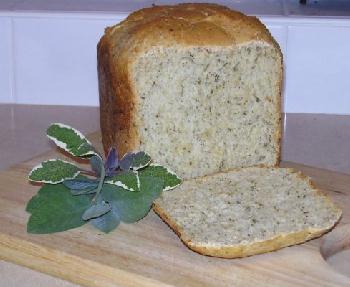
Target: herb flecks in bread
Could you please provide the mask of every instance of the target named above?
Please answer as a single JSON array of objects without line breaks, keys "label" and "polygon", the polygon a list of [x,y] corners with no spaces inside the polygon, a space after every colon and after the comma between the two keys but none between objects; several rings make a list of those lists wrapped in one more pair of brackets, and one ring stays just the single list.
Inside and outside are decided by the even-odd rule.
[{"label": "herb flecks in bread", "polygon": [[[257,19],[215,4],[183,4],[172,6],[159,6],[143,9],[133,13],[118,25],[108,28],[98,45],[98,65],[102,136],[104,148],[115,145],[123,153],[129,150],[143,150],[158,162],[165,165],[185,179],[241,168],[231,172],[190,180],[171,192],[164,192],[154,205],[154,209],[174,230],[190,248],[203,254],[225,257],[241,257],[271,251],[319,236],[334,225],[341,213],[336,207],[299,175],[288,170],[273,168],[279,165],[281,128],[281,92],[283,73],[282,55],[278,45],[264,25]],[[262,166],[266,168],[248,168],[252,166]]]},{"label": "herb flecks in bread", "polygon": [[282,77],[282,56],[278,45],[265,27],[257,18],[246,16],[222,6],[211,4],[182,4],[182,5],[154,7],[141,10],[131,14],[126,20],[115,26],[107,29],[98,46],[98,62],[102,136],[105,149],[115,145],[123,153],[129,150],[143,150],[149,153],[155,161],[168,166],[183,178],[191,178],[239,167],[258,165],[273,166],[278,165],[280,152],[280,96]]},{"label": "herb flecks in bread", "polygon": [[200,176],[235,167],[251,166],[261,164],[272,166],[276,164],[279,148],[278,136],[279,132],[279,108],[278,87],[272,83],[278,83],[280,62],[276,54],[275,48],[263,43],[251,43],[231,48],[204,47],[188,48],[155,48],[140,57],[134,65],[133,72],[136,92],[140,97],[135,118],[139,128],[140,146],[142,150],[146,150],[161,163],[172,167],[176,173],[189,177]]},{"label": "herb flecks in bread", "polygon": [[180,236],[183,241],[192,249],[203,254],[230,258],[247,256],[275,250],[287,246],[303,242],[312,238],[319,236],[331,228],[340,218],[341,212],[328,198],[310,184],[310,180],[289,169],[281,168],[245,168],[229,172],[185,181],[180,187],[170,192],[164,192],[160,198],[155,201],[154,209]]}]

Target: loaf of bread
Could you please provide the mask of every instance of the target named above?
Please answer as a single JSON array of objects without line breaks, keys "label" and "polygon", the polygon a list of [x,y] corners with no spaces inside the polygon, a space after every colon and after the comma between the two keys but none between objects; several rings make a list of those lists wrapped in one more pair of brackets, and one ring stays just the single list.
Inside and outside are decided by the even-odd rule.
[{"label": "loaf of bread", "polygon": [[161,6],[144,9],[131,14],[126,20],[115,26],[107,28],[98,46],[98,66],[102,139],[105,150],[116,145],[121,154],[134,150],[142,150],[149,153],[156,162],[165,165],[184,178],[191,178],[239,167],[258,166],[275,166],[279,163],[281,126],[280,113],[282,70],[282,56],[278,45],[263,24],[256,17],[249,17],[216,4],[183,4],[174,6]]},{"label": "loaf of bread", "polygon": [[186,181],[175,190],[163,192],[161,197],[155,201],[154,209],[160,216],[180,237],[189,248],[202,254],[228,258],[242,257],[276,250],[286,246],[300,243],[319,236],[331,228],[340,218],[341,212],[329,199],[312,185],[309,179],[290,169],[282,168],[259,168],[255,167],[241,169]]}]

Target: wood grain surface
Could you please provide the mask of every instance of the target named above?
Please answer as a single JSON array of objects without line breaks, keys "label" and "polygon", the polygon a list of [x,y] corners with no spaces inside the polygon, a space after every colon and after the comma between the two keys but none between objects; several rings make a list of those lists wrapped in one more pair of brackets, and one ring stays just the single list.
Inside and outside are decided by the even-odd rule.
[{"label": "wood grain surface", "polygon": [[[37,192],[39,186],[31,185],[27,180],[27,174],[32,167],[45,159],[64,156],[56,151],[51,151],[8,169],[0,174],[0,254],[0,258],[86,286],[96,287],[123,286],[265,286],[350,286],[350,278],[337,272],[325,261],[320,252],[322,238],[274,252],[241,259],[222,259],[203,256],[187,249],[169,227],[156,215],[151,211],[146,218],[135,224],[121,224],[116,231],[104,235],[88,225],[70,231],[49,235],[32,235],[26,233],[26,223],[29,216],[25,211],[26,202]],[[283,166],[293,167],[312,177],[317,186],[331,196],[336,203],[343,209],[343,217],[333,232],[350,222],[350,175],[337,173],[286,162]],[[95,133],[90,139],[94,142],[99,142],[99,134]],[[331,231],[327,236],[333,236]]]}]

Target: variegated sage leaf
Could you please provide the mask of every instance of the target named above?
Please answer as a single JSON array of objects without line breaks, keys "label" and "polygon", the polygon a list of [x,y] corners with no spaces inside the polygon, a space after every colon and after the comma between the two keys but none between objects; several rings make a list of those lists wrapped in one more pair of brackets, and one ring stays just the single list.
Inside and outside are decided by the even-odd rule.
[{"label": "variegated sage leaf", "polygon": [[138,171],[140,176],[145,176],[154,177],[162,179],[164,183],[163,190],[170,190],[181,184],[182,181],[175,173],[163,166],[155,164],[150,164],[150,165],[141,170]]},{"label": "variegated sage leaf", "polygon": [[129,170],[130,171],[122,171],[111,177],[109,177],[105,179],[105,183],[110,184],[112,184],[120,187],[126,190],[131,191],[139,191],[140,189],[140,183],[138,175],[138,172]]},{"label": "variegated sage leaf", "polygon": [[64,150],[73,156],[82,157],[90,156],[99,154],[95,150],[92,145],[85,137],[81,132],[67,125],[59,123],[51,124],[47,130],[47,136],[52,140],[53,140],[56,145]]},{"label": "variegated sage leaf", "polygon": [[138,170],[145,167],[150,164],[151,160],[151,156],[146,153],[142,151],[135,153],[134,154],[133,159],[131,167],[134,170]]},{"label": "variegated sage leaf", "polygon": [[138,170],[150,164],[151,160],[151,156],[146,153],[142,151],[134,153],[128,153],[124,155],[119,164],[120,168],[123,170],[129,170],[130,168],[134,170]]},{"label": "variegated sage leaf", "polygon": [[58,159],[52,159],[45,161],[38,165],[33,168],[29,174],[28,178],[32,181],[45,183],[56,184],[64,181],[65,180],[73,179],[78,176],[80,172],[79,168],[75,165],[69,162]]}]

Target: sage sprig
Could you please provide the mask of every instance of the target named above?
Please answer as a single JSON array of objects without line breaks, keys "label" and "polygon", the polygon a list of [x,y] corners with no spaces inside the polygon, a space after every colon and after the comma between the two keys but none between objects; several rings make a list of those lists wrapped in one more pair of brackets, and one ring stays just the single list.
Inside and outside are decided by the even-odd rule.
[{"label": "sage sprig", "polygon": [[100,230],[107,233],[115,229],[121,222],[130,223],[136,222],[146,216],[156,198],[160,196],[162,191],[174,188],[181,183],[181,179],[165,167],[152,163],[151,158],[146,152],[128,152],[119,160],[116,147],[111,147],[104,161],[103,158],[81,132],[67,125],[59,123],[53,123],[47,130],[47,135],[60,148],[74,157],[86,159],[90,161],[91,170],[87,170],[73,163],[60,159],[49,159],[34,167],[28,175],[29,181],[43,183],[37,194],[30,199],[25,210],[31,214],[27,224],[27,232],[41,234],[59,232],[78,227],[88,223]]}]

